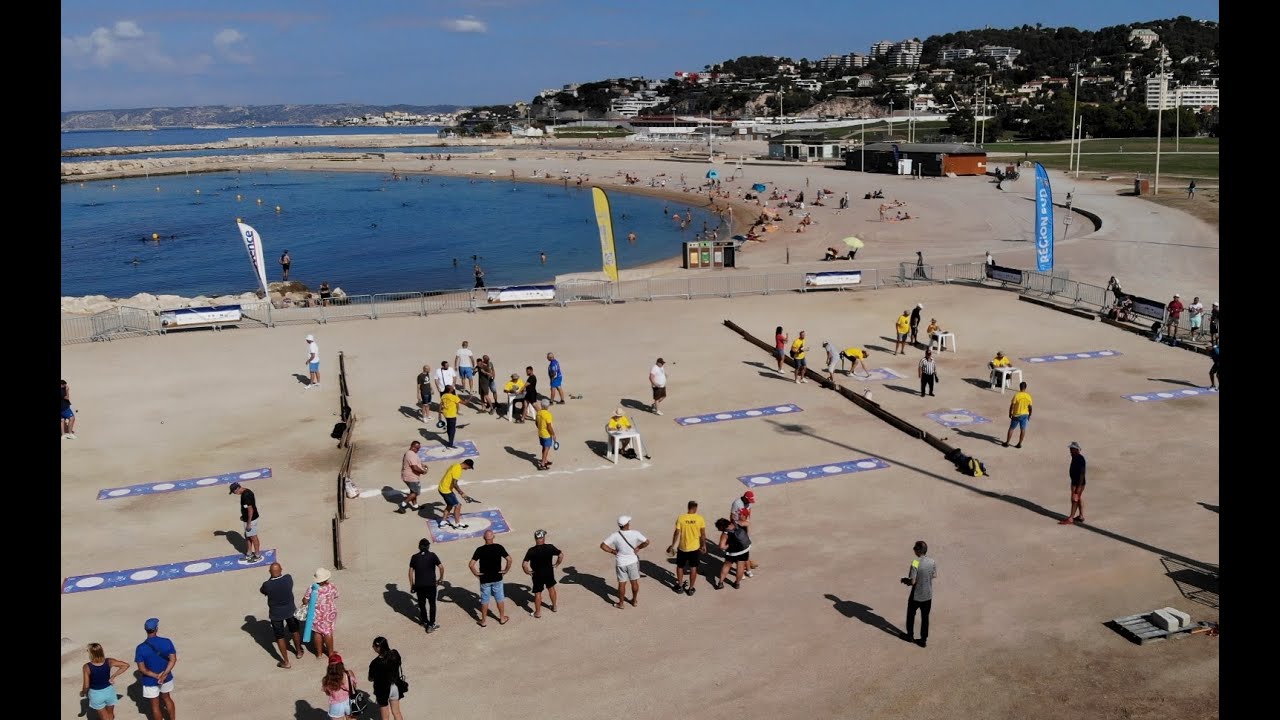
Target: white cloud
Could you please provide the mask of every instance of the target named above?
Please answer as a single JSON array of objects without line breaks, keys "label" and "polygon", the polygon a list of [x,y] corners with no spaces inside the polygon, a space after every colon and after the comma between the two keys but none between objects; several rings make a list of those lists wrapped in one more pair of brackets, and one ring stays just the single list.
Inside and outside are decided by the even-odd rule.
[{"label": "white cloud", "polygon": [[444,20],[440,23],[447,31],[458,33],[486,33],[488,30],[487,24],[483,21],[478,19],[473,16],[468,15],[461,18]]},{"label": "white cloud", "polygon": [[134,21],[117,21],[111,28],[101,27],[95,29],[87,35],[75,37],[63,37],[61,41],[63,56],[81,66],[90,65],[100,67],[122,64],[136,70],[171,70],[179,65],[174,59],[159,48],[154,36],[144,32]]},{"label": "white cloud", "polygon": [[220,31],[213,37],[213,44],[224,58],[231,62],[242,64],[249,64],[253,62],[253,57],[246,48],[248,38],[236,29],[228,28]]}]

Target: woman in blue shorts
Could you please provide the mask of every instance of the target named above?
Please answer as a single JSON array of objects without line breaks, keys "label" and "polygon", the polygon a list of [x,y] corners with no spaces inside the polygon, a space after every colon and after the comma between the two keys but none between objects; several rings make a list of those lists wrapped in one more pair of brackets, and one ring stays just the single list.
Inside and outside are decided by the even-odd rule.
[{"label": "woman in blue shorts", "polygon": [[114,720],[114,707],[117,702],[118,696],[113,684],[114,679],[131,668],[127,662],[106,657],[102,646],[97,643],[89,643],[86,648],[91,660],[83,665],[83,683],[80,695],[87,698],[90,709],[97,711],[98,717],[104,720]]}]

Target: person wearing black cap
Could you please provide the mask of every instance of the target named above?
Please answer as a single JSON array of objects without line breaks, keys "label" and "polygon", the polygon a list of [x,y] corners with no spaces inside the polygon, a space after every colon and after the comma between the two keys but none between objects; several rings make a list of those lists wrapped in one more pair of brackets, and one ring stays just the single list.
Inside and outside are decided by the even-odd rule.
[{"label": "person wearing black cap", "polygon": [[550,596],[551,603],[550,608],[552,612],[556,612],[558,603],[554,570],[563,563],[564,553],[555,546],[546,542],[547,531],[539,529],[534,532],[535,545],[528,549],[522,563],[523,572],[532,577],[532,588],[534,595],[534,606],[533,617],[540,618],[542,606],[542,593],[545,588]]},{"label": "person wearing black cap", "polygon": [[259,523],[260,516],[253,491],[244,488],[239,482],[234,482],[229,486],[230,494],[239,495],[241,511],[240,519],[244,524],[246,547],[246,554],[241,562],[248,563],[256,563],[264,560],[260,554]]},{"label": "person wearing black cap", "polygon": [[408,579],[412,591],[417,597],[417,605],[422,623],[428,634],[439,628],[436,621],[437,584],[444,581],[444,571],[443,564],[435,553],[430,551],[430,540],[422,537],[418,545],[418,551],[410,558]]},{"label": "person wearing black cap", "polygon": [[176,707],[171,695],[174,687],[174,679],[172,671],[178,659],[175,646],[170,639],[158,635],[159,619],[154,617],[146,620],[143,627],[148,637],[136,647],[135,658],[141,678],[142,694],[143,698],[149,700],[151,720],[164,720],[165,714],[171,720],[176,719]]}]

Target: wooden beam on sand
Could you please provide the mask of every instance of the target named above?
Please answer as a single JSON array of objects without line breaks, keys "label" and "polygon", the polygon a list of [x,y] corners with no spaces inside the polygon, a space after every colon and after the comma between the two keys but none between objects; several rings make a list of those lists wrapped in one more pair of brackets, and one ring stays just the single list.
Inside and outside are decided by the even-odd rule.
[{"label": "wooden beam on sand", "polygon": [[[819,372],[806,368],[806,377],[821,385],[837,392],[872,415],[901,431],[928,444],[946,456],[956,449],[938,437],[882,408],[880,404],[869,399],[846,387],[828,382]],[[772,345],[752,335],[730,320],[724,320],[723,325],[772,356],[774,349]],[[783,362],[794,368],[794,361],[787,356]]]}]

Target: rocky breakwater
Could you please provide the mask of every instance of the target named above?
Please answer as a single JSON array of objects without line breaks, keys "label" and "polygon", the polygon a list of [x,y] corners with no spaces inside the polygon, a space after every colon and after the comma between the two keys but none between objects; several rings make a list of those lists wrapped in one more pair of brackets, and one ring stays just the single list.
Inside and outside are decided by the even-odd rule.
[{"label": "rocky breakwater", "polygon": [[[247,292],[236,295],[200,296],[189,298],[175,295],[140,293],[128,298],[112,298],[102,295],[61,298],[61,311],[63,316],[76,316],[91,315],[119,307],[137,308],[154,312],[183,308],[259,303],[263,301],[260,293]],[[271,303],[275,308],[304,307],[317,304],[320,297],[301,282],[269,283]],[[340,288],[335,288],[332,294],[336,298],[346,297],[346,293]]]}]

